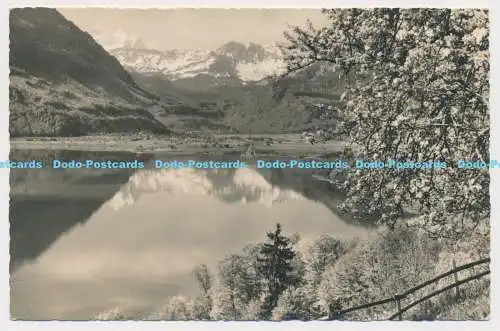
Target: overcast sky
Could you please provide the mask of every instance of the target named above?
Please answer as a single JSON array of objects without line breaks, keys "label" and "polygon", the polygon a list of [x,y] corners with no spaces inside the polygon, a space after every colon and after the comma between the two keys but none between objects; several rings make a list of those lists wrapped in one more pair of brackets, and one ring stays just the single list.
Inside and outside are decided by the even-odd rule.
[{"label": "overcast sky", "polygon": [[82,29],[92,34],[97,33],[108,35],[120,30],[132,36],[139,37],[149,48],[164,49],[213,49],[229,41],[252,42],[263,44],[275,43],[283,38],[283,33],[289,25],[303,25],[308,18],[316,25],[324,24],[326,20],[324,15],[317,9],[153,9],[137,9],[67,8],[58,10]]}]

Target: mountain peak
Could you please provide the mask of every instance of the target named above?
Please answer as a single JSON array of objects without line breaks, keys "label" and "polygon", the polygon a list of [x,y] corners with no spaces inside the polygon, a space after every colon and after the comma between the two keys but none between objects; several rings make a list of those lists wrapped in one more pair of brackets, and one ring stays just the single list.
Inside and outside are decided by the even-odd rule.
[{"label": "mountain peak", "polygon": [[114,32],[110,34],[99,31],[95,31],[89,32],[99,44],[105,49],[109,51],[116,49],[126,48],[127,49],[148,49],[147,45],[138,37],[130,34],[121,29],[119,29]]},{"label": "mountain peak", "polygon": [[247,47],[246,45],[240,42],[232,41],[230,41],[225,43],[216,50],[219,51],[224,52],[239,51],[246,51]]},{"label": "mountain peak", "polygon": [[263,60],[266,56],[266,50],[262,45],[253,43],[251,42],[246,45],[240,42],[231,41],[224,44],[216,50],[216,54],[229,56],[229,57],[233,58],[235,62],[250,62],[255,63]]},{"label": "mountain peak", "polygon": [[251,82],[260,81],[264,78],[282,71],[284,66],[283,58],[274,45],[262,45],[251,42],[246,44],[234,41],[230,41],[213,50],[169,50],[163,51],[143,48],[138,46],[134,48],[124,47],[110,51],[128,70],[143,74],[159,74],[182,87],[194,86],[195,90],[202,86],[207,87],[225,85],[237,86]]},{"label": "mountain peak", "polygon": [[144,42],[139,38],[131,38],[127,40],[124,46],[128,48],[137,49],[148,49],[148,48]]}]

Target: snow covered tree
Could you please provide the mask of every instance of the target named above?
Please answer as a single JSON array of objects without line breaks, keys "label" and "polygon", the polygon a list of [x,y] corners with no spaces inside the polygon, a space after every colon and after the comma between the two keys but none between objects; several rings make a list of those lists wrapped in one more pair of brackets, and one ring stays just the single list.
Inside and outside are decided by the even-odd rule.
[{"label": "snow covered tree", "polygon": [[[322,276],[322,280],[318,287],[318,296],[324,313],[333,316],[337,311],[376,300],[380,298],[377,287],[380,283],[376,277],[379,266],[375,258],[375,248],[371,243],[361,242],[344,255],[335,263],[328,266]],[[360,311],[364,315],[366,311]],[[350,313],[349,318],[354,317]],[[343,318],[343,316],[338,317]]]},{"label": "snow covered tree", "polygon": [[333,237],[325,235],[323,235],[312,244],[305,249],[303,256],[306,267],[306,273],[305,277],[307,282],[314,288],[316,288],[320,281],[323,273],[328,266],[336,262],[341,256],[347,252],[348,244]]},{"label": "snow covered tree", "polygon": [[241,317],[241,309],[243,305],[239,299],[235,290],[225,285],[221,279],[217,279],[214,284],[213,289],[213,298],[212,309],[210,313],[211,319],[216,320],[239,320]]},{"label": "snow covered tree", "polygon": [[208,268],[205,264],[200,264],[195,268],[193,272],[196,279],[197,280],[200,287],[200,290],[202,294],[208,294],[212,284],[211,283],[211,277]]},{"label": "snow covered tree", "polygon": [[[447,269],[441,270],[439,264],[439,252],[443,249],[442,242],[431,238],[425,231],[416,231],[401,223],[393,230],[386,229],[380,232],[378,236],[368,241],[359,241],[337,260],[326,268],[318,288],[318,295],[323,311],[327,312],[333,306],[340,310],[399,294],[420,283],[430,279],[443,272],[448,271],[450,267],[448,263],[451,259],[446,259]],[[387,304],[351,313],[339,318],[372,320],[387,318],[387,311],[393,309],[393,302]],[[434,291],[443,286],[443,283],[430,285],[415,295],[419,298]]]},{"label": "snow covered tree", "polygon": [[104,311],[100,313],[95,316],[95,320],[102,321],[122,321],[131,319],[133,318],[127,318],[127,317],[122,310],[117,307],[115,307],[115,308]]},{"label": "snow covered tree", "polygon": [[212,279],[210,275],[208,267],[204,264],[199,264],[201,265],[196,266],[193,273],[199,285],[200,289],[200,294],[194,299],[193,304],[193,317],[198,320],[206,320],[210,319],[210,312],[212,308],[211,287],[212,289]]},{"label": "snow covered tree", "polygon": [[211,315],[210,315],[212,308],[212,297],[209,295],[203,295],[201,294],[199,295],[193,299],[192,304],[192,315],[193,319],[198,320],[211,320]]},{"label": "snow covered tree", "polygon": [[166,320],[170,321],[189,320],[193,320],[192,307],[192,300],[184,295],[176,295],[176,296],[169,298],[168,302],[157,312],[153,314],[150,318],[152,320]]},{"label": "snow covered tree", "polygon": [[260,300],[262,292],[262,285],[261,276],[258,270],[257,261],[257,257],[260,250],[260,245],[249,245],[243,249],[243,254],[232,254],[219,263],[215,286],[214,290],[212,291],[213,301],[212,317],[216,319],[236,320],[247,319],[255,314],[248,311],[249,306],[253,305]]},{"label": "snow covered tree", "polygon": [[415,9],[377,8],[373,9],[335,9],[323,10],[330,22],[327,27],[316,29],[310,24],[308,28],[295,28],[286,35],[289,42],[285,49],[289,74],[303,70],[317,63],[324,63],[341,72],[347,83],[341,102],[335,109],[341,121],[342,131],[347,137],[346,158],[385,162],[391,159],[406,162],[446,162],[447,168],[372,170],[349,169],[338,183],[346,192],[347,198],[342,206],[360,219],[374,214],[378,222],[394,225],[408,210],[422,214],[425,228],[439,235],[460,235],[490,216],[488,170],[464,170],[457,167],[457,160],[489,162],[489,19],[487,10],[471,9],[439,9],[423,8]]},{"label": "snow covered tree", "polygon": [[292,287],[288,288],[280,295],[277,306],[273,309],[272,316],[272,320],[297,320],[308,321],[317,319],[321,316],[319,303],[317,299],[317,296],[314,290],[307,286],[304,287],[301,286],[297,287]]},{"label": "snow covered tree", "polygon": [[262,308],[262,314],[261,318],[266,319],[271,318],[272,311],[276,306],[282,292],[290,286],[297,284],[300,280],[294,269],[293,264],[296,254],[291,245],[291,239],[282,235],[281,223],[277,223],[275,232],[267,232],[268,242],[264,243],[260,251],[260,255],[258,259],[259,263],[259,270],[263,276],[266,290],[266,298]]}]

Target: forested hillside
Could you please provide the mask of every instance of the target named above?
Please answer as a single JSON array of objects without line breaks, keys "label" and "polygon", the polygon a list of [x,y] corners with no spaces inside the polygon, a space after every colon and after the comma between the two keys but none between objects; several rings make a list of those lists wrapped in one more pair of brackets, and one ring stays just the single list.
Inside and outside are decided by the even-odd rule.
[{"label": "forested hillside", "polygon": [[158,97],[140,88],[115,58],[110,55],[88,34],[66,19],[56,9],[42,8],[24,8],[10,10],[10,88],[10,136],[76,136],[95,133],[132,132],[139,130],[161,133],[169,132],[164,125],[155,119],[149,110],[163,107],[158,103]]}]

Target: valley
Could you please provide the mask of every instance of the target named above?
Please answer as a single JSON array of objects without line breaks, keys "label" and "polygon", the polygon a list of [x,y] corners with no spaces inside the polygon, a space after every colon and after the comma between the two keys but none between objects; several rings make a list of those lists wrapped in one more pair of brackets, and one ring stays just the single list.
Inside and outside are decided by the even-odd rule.
[{"label": "valley", "polygon": [[[123,33],[106,38],[82,30],[54,9],[17,9],[11,12],[10,97],[10,137],[76,137],[120,133],[133,135],[137,133],[173,136],[179,133],[195,131],[207,133],[278,134],[298,133],[324,126],[315,107],[326,103],[333,104],[339,100],[344,86],[338,75],[318,66],[286,77],[279,77],[285,69],[282,53],[277,44],[263,45],[230,41],[212,50],[187,49],[160,50],[148,48],[141,40]],[[34,60],[31,53],[39,54]]]},{"label": "valley", "polygon": [[251,43],[247,45],[235,42],[229,42],[212,51],[189,50],[185,51],[175,50],[163,51],[125,47],[108,50],[125,66],[140,86],[158,95],[160,99],[170,104],[170,108],[157,115],[159,120],[171,129],[178,128],[218,132],[263,133],[288,133],[301,132],[318,127],[320,122],[314,106],[321,104],[338,102],[344,87],[342,79],[335,73],[316,66],[308,70],[284,77],[283,56],[279,47],[275,45],[264,46]]},{"label": "valley", "polygon": [[232,153],[239,156],[246,151],[250,143],[253,143],[259,155],[281,154],[290,155],[321,155],[340,152],[344,144],[342,141],[329,141],[323,144],[312,145],[304,141],[299,134],[256,134],[251,136],[239,134],[220,134],[194,133],[186,136],[157,136],[153,135],[147,136],[118,135],[114,134],[97,136],[48,138],[44,137],[30,138],[12,138],[10,143],[12,149],[21,150],[62,150],[132,152],[146,153],[155,152],[167,152],[172,155],[206,154],[221,153]]}]

